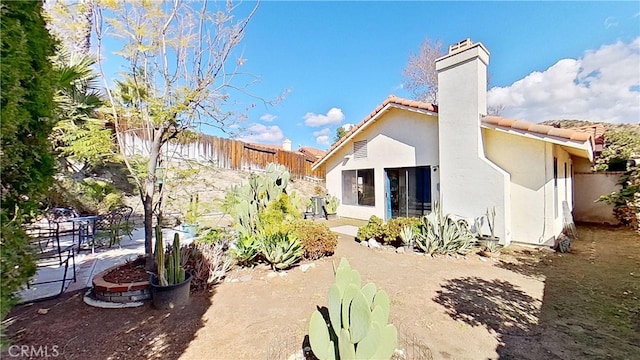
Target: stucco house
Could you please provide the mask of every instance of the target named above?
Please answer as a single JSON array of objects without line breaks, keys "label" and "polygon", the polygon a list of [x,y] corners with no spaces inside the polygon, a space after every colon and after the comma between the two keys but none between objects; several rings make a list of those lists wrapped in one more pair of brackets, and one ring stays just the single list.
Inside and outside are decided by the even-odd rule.
[{"label": "stucco house", "polygon": [[448,54],[436,60],[439,89],[439,106],[390,96],[366,117],[314,164],[314,169],[325,167],[327,191],[341,200],[337,215],[366,220],[373,214],[385,220],[400,216],[420,216],[430,212],[436,201],[440,201],[444,212],[453,214],[471,221],[494,206],[496,211],[496,234],[505,246],[513,241],[534,244],[549,243],[562,232],[566,220],[574,206],[573,175],[575,171],[588,169],[593,159],[595,141],[589,132],[556,128],[522,121],[486,115],[488,50],[481,44],[466,40],[450,47]]}]

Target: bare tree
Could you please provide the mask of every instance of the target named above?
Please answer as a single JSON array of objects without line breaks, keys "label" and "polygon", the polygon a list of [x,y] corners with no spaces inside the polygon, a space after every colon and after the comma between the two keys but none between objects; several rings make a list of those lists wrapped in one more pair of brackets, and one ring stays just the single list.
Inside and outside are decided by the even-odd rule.
[{"label": "bare tree", "polygon": [[[246,18],[238,19],[233,15],[239,7],[228,0],[221,8],[206,1],[194,2],[173,0],[169,1],[101,2],[94,7],[99,68],[104,80],[108,98],[111,104],[108,115],[114,123],[121,155],[137,186],[144,210],[145,248],[148,269],[152,264],[152,236],[153,216],[160,223],[162,218],[162,186],[157,183],[157,172],[166,154],[168,143],[196,130],[202,123],[226,130],[235,119],[234,113],[223,110],[228,103],[234,90],[244,91],[250,83],[237,68],[243,63],[232,59],[235,49],[242,39],[248,24],[258,7],[258,2],[248,11]],[[125,60],[126,70],[115,82],[117,88],[113,88],[105,68],[105,39],[108,35],[116,37],[124,45],[117,53]],[[135,132],[146,140],[148,157],[140,161],[125,149],[124,137],[127,132]]]},{"label": "bare tree", "polygon": [[416,100],[434,103],[437,103],[438,84],[437,83],[437,73],[435,67],[435,60],[444,54],[442,40],[434,41],[427,37],[421,44],[417,53],[411,53],[406,66],[403,70],[403,75],[404,79],[403,84],[404,88],[411,91]]}]

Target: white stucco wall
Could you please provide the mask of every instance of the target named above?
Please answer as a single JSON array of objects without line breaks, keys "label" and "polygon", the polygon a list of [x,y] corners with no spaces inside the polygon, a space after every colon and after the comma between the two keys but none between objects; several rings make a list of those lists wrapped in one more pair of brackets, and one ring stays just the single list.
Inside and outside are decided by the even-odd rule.
[{"label": "white stucco wall", "polygon": [[510,185],[509,174],[485,158],[483,140],[481,135],[480,122],[481,115],[486,113],[487,66],[489,61],[488,51],[480,44],[475,44],[465,50],[442,57],[435,62],[438,73],[439,127],[440,177],[442,206],[444,213],[452,213],[471,221],[475,218],[484,214],[488,208],[496,206],[496,236],[500,236],[502,245],[511,242]]},{"label": "white stucco wall", "polygon": [[575,173],[575,180],[576,200],[574,216],[576,221],[611,224],[619,224],[619,222],[613,215],[613,206],[606,203],[597,201],[601,195],[609,194],[613,192],[618,191],[621,187],[618,182],[623,172],[613,172],[597,173],[588,172],[584,173]]},{"label": "white stucco wall", "polygon": [[[573,209],[573,180],[571,172],[572,159],[568,153],[560,146],[543,141],[506,133],[490,129],[483,129],[487,158],[495,163],[510,174],[510,192],[509,205],[511,212],[511,228],[513,241],[533,244],[539,244],[552,240],[563,230],[563,209],[562,202],[566,200],[570,210]],[[558,160],[558,172],[557,191],[554,180],[553,160],[555,156]],[[564,164],[566,164],[567,174],[564,173]]]},{"label": "white stucco wall", "polygon": [[[385,190],[386,184],[385,173],[384,169],[391,168],[438,165],[438,122],[435,116],[415,112],[392,107],[387,111],[380,115],[377,119],[329,158],[326,164],[326,186],[328,192],[342,199],[342,170],[374,169],[375,199],[375,206],[361,206],[340,204],[337,212],[339,216],[366,220],[373,214],[385,220],[386,210]],[[353,154],[353,142],[367,140],[367,158],[346,157]],[[432,199],[438,199],[435,180],[437,178],[432,170]]]}]

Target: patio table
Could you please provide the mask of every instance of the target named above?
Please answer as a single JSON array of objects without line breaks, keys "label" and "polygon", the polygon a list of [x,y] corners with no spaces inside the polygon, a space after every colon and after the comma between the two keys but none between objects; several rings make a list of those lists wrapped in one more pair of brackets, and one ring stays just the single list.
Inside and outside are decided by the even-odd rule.
[{"label": "patio table", "polygon": [[96,231],[95,222],[101,217],[96,215],[90,215],[86,216],[82,216],[68,219],[73,225],[73,242],[75,243],[76,237],[78,240],[78,252],[82,250],[82,244],[85,243],[88,245],[90,241],[92,254],[94,251],[94,242]]}]

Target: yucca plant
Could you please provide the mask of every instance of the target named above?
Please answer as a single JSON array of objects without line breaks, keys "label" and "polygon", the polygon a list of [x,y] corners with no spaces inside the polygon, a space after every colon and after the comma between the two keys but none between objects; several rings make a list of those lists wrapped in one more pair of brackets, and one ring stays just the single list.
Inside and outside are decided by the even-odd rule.
[{"label": "yucca plant", "polygon": [[288,268],[302,257],[304,250],[299,239],[291,233],[283,232],[277,232],[269,235],[265,235],[261,240],[262,248],[261,250],[264,257],[271,265],[273,270],[280,270]]}]

